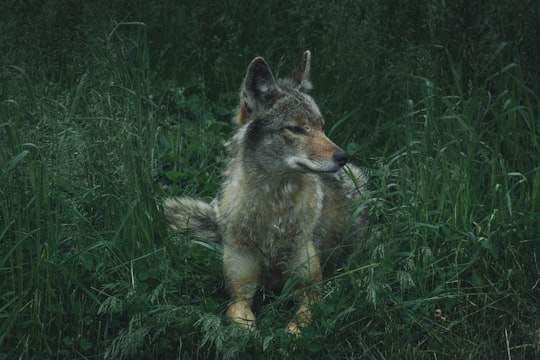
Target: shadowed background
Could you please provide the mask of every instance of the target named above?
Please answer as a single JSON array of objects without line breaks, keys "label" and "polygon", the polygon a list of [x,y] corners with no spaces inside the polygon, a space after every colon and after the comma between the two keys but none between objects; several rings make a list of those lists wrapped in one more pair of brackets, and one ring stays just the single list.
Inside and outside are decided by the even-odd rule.
[{"label": "shadowed background", "polygon": [[[292,358],[367,359],[479,359],[534,359],[540,352],[539,290],[540,134],[539,101],[540,65],[540,3],[531,0],[513,4],[506,1],[312,1],[205,1],[22,1],[5,0],[0,7],[0,358],[71,359],[106,358],[282,358],[284,348]],[[370,199],[360,206],[369,208],[373,224],[368,248],[325,283],[325,301],[316,307],[315,322],[293,347],[284,327],[293,310],[284,295],[265,294],[275,300],[258,308],[259,330],[249,336],[228,325],[222,316],[229,300],[222,287],[220,246],[168,233],[159,205],[164,196],[182,194],[213,198],[226,157],[223,144],[230,137],[240,82],[252,57],[263,56],[278,76],[285,76],[306,49],[312,50],[312,93],[327,121],[326,133],[371,174]]]}]

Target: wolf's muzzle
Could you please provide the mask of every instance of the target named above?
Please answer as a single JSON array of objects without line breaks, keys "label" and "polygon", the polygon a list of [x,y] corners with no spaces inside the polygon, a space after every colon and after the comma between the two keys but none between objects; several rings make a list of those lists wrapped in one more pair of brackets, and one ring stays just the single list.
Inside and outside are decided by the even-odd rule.
[{"label": "wolf's muzzle", "polygon": [[342,151],[337,151],[333,156],[333,160],[341,167],[342,167],[347,163],[349,159],[349,155],[346,152]]}]

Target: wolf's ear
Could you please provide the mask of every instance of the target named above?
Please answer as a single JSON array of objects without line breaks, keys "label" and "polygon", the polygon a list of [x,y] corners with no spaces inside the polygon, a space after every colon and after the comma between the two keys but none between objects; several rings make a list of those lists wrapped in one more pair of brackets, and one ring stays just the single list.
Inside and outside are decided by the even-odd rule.
[{"label": "wolf's ear", "polygon": [[269,67],[263,58],[257,57],[252,61],[248,67],[245,78],[242,85],[240,97],[240,111],[237,118],[237,122],[241,125],[245,124],[248,120],[249,115],[253,112],[270,108],[281,95],[281,93]]},{"label": "wolf's ear", "polygon": [[293,69],[290,75],[290,79],[294,82],[293,83],[299,91],[307,92],[313,87],[309,79],[310,74],[311,60],[311,52],[308,50],[306,50],[303,55],[302,59],[300,63],[297,67]]}]

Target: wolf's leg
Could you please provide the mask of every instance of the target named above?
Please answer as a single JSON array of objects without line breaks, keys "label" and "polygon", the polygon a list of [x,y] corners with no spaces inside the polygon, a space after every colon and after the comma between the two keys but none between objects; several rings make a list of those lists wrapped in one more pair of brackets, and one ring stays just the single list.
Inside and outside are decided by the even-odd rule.
[{"label": "wolf's leg", "polygon": [[313,244],[310,240],[306,245],[299,250],[296,258],[292,263],[293,267],[291,270],[294,277],[298,279],[299,283],[295,291],[295,296],[300,305],[293,318],[289,323],[287,327],[288,331],[296,335],[300,335],[301,329],[310,323],[312,314],[310,308],[312,304],[320,302],[320,295],[318,285],[322,280],[322,275],[320,265],[320,259]]},{"label": "wolf's leg", "polygon": [[255,318],[251,308],[253,300],[259,280],[259,275],[261,271],[261,263],[257,255],[248,249],[240,248],[228,245],[224,247],[224,253],[223,257],[224,265],[224,272],[226,285],[231,295],[233,302],[229,307],[225,315],[234,322],[252,331],[255,327]]}]

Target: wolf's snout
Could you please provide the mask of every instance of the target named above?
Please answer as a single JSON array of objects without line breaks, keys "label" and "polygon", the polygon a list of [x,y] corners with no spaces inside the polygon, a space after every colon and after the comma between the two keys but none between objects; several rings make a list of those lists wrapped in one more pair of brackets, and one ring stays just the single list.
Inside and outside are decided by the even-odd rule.
[{"label": "wolf's snout", "polygon": [[349,156],[346,152],[342,151],[337,151],[333,156],[334,161],[341,167],[342,167],[348,162]]}]

